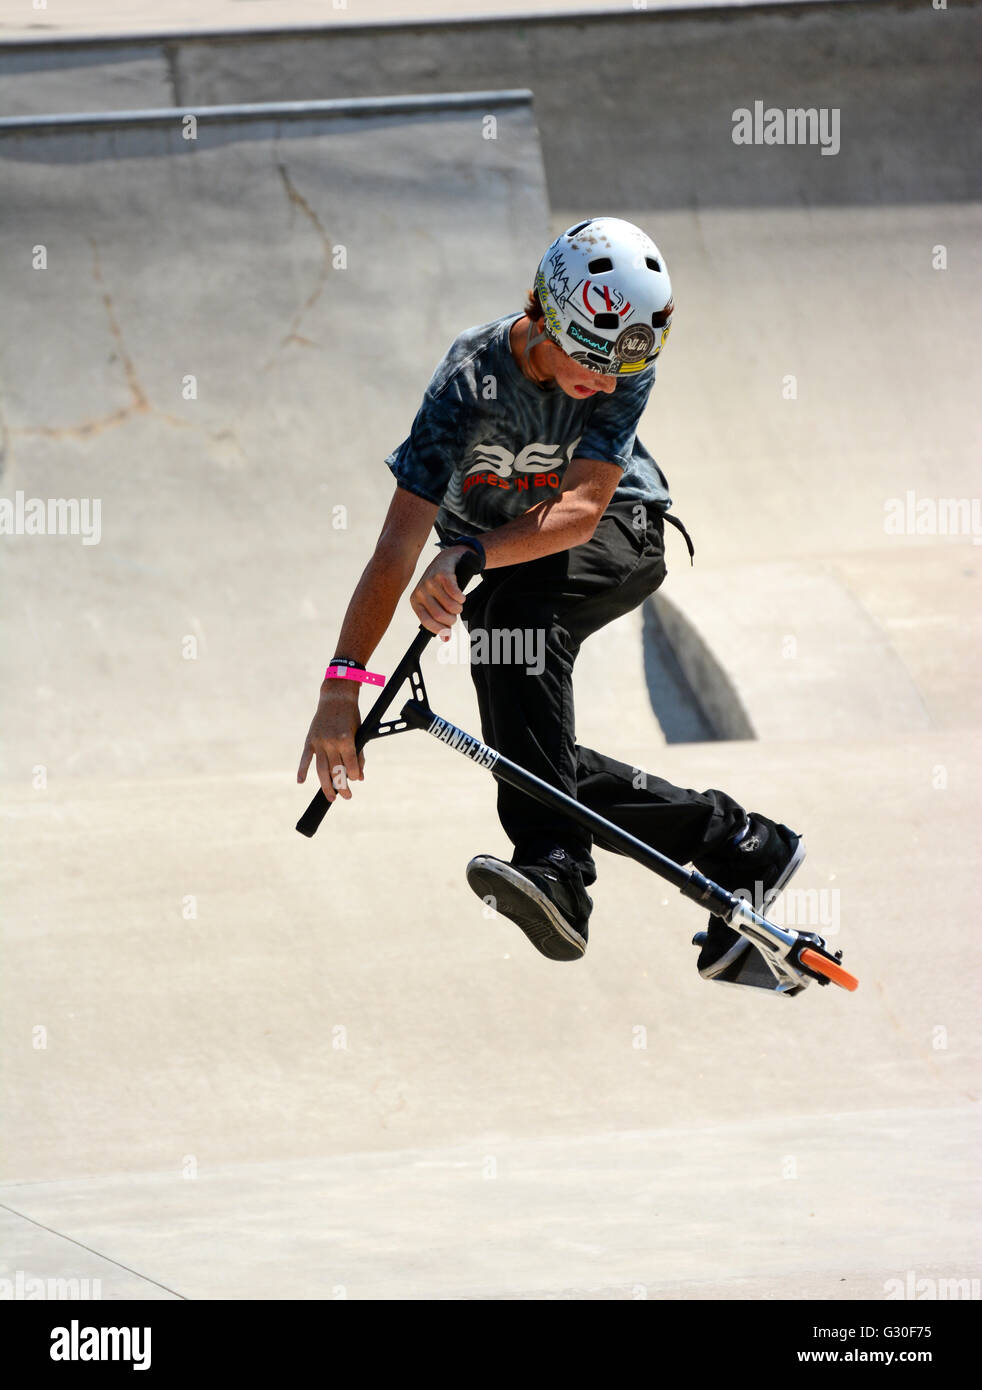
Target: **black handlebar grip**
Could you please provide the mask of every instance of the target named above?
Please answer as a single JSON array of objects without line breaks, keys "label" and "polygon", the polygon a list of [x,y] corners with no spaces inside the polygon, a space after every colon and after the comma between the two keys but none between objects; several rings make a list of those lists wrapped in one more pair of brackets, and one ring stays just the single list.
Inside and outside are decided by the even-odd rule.
[{"label": "black handlebar grip", "polygon": [[300,819],[295,826],[297,831],[309,838],[315,834],[331,805],[324,793],[322,788],[319,788]]},{"label": "black handlebar grip", "polygon": [[[318,789],[295,827],[298,832],[309,838],[315,834],[331,805],[322,788]],[[367,729],[371,727],[372,733],[381,721],[381,717],[396,692],[394,687],[386,687],[376,702],[366,721],[360,725],[355,738],[355,752],[360,752],[368,738]],[[480,561],[476,552],[468,548],[465,554],[461,556],[455,567],[455,577],[462,592],[480,568]],[[420,625],[419,634],[426,634],[427,641],[434,635]],[[400,674],[400,685],[403,678]]]}]

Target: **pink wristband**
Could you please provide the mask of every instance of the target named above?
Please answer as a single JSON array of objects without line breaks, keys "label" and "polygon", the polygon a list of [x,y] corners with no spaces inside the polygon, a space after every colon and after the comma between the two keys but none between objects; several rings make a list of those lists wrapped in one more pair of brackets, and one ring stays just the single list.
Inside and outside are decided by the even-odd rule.
[{"label": "pink wristband", "polygon": [[380,674],[370,672],[347,666],[327,666],[324,679],[334,678],[354,680],[378,686],[383,686],[386,678]]}]

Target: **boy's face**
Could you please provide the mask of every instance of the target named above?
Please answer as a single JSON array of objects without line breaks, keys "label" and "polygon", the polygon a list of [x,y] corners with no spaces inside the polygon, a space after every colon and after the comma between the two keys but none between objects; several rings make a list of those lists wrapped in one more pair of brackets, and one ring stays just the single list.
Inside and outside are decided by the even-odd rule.
[{"label": "boy's face", "polygon": [[[547,337],[539,346],[541,368],[565,394],[576,399],[585,399],[597,393],[611,394],[616,388],[616,377],[594,372],[582,364],[575,361]],[[533,321],[534,331],[540,334],[544,328],[544,319],[541,317]]]}]

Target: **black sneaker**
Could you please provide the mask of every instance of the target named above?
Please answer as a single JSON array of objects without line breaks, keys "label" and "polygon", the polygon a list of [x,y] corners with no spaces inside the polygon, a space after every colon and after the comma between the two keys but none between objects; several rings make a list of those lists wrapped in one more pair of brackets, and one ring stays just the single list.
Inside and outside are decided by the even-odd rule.
[{"label": "black sneaker", "polygon": [[[732,893],[740,891],[755,911],[765,916],[768,908],[787,884],[806,856],[803,838],[784,825],[752,813],[740,834],[721,850],[696,862],[697,870]],[[719,916],[710,915],[708,931],[696,933],[692,943],[701,947],[696,967],[703,978],[775,989],[777,982],[757,948]]]},{"label": "black sneaker", "polygon": [[481,899],[493,898],[496,911],[517,924],[540,953],[552,960],[579,960],[587,949],[588,921],[593,905],[583,886],[581,871],[559,846],[530,864],[507,863],[488,855],[478,855],[469,862],[466,873],[468,883]]}]

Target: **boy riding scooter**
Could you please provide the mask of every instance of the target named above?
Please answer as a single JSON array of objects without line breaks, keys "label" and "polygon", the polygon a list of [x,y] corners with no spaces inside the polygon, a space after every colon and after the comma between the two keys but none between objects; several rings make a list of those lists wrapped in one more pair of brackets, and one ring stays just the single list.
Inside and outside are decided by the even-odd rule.
[{"label": "boy riding scooter", "polygon": [[[432,525],[442,547],[409,596],[422,627],[446,640],[459,615],[472,636],[519,630],[537,634],[541,660],[470,661],[484,740],[507,758],[661,853],[748,897],[759,914],[778,895],[805,856],[801,836],[717,790],[686,790],[575,743],[572,673],[583,640],[641,603],[665,580],[664,521],[688,533],[672,514],[666,478],[636,435],[654,381],[656,359],[667,341],[675,306],[662,253],[640,228],[615,218],[594,218],[571,227],[546,250],[524,309],[463,332],[436,368],[406,440],[385,460],[397,484],[379,540],[348,606],[329,676],[324,680],[297,774],[302,783],[313,759],[327,801],[352,797],[349,782],[363,779],[363,756],[355,749],[360,682],[344,678],[344,668],[364,671],[412,577]],[[514,849],[509,862],[480,853],[465,871],[473,891],[518,925],[540,953],[554,960],[578,960],[586,950],[592,901],[585,890],[597,879],[590,831],[547,814],[532,797],[498,780],[497,815]],[[760,984],[771,977],[751,942],[715,915],[697,936],[699,973],[706,979]],[[467,551],[477,555],[483,580],[465,597],[454,578],[455,565]]]}]

